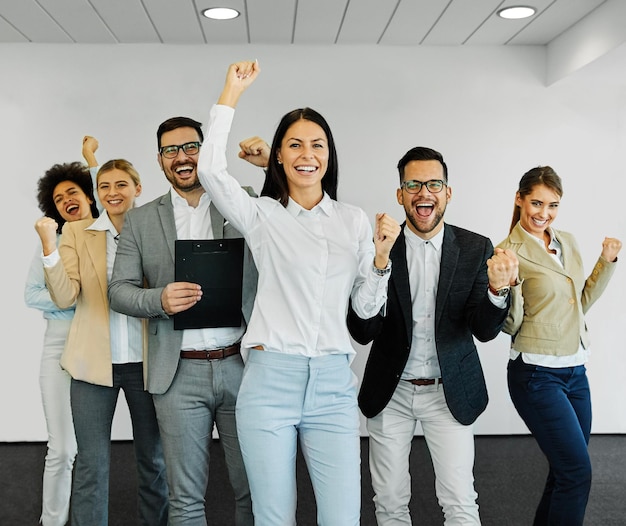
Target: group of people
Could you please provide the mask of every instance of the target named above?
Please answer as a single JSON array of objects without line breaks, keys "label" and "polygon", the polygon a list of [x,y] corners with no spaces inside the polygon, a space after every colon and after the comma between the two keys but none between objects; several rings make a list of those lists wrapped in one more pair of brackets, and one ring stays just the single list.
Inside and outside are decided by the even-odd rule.
[{"label": "group of people", "polygon": [[[587,446],[591,426],[590,393],[584,367],[590,350],[584,314],[607,286],[622,246],[619,240],[606,237],[592,274],[585,281],[581,257],[573,237],[552,227],[562,194],[561,178],[548,166],[533,168],[519,182],[510,235],[495,248],[488,238],[444,222],[445,210],[452,196],[446,162],[437,150],[414,147],[399,160],[397,199],[407,218],[401,226],[387,213],[376,214],[374,229],[362,209],[337,200],[338,158],[331,130],[323,116],[307,107],[283,115],[270,146],[258,136],[241,142],[239,156],[266,171],[260,197],[228,174],[226,147],[238,99],[260,74],[258,62],[236,62],[228,68],[224,89],[211,110],[205,138],[200,121],[178,116],[164,121],[157,130],[158,162],[172,188],[163,196],[136,208],[133,201],[142,192],[139,176],[128,161],[117,159],[98,166],[95,139],[86,136],[82,152],[93,173],[80,163],[53,166],[39,181],[39,205],[45,216],[34,225],[41,240],[26,286],[27,305],[41,309],[47,321],[40,377],[49,438],[44,473],[42,525],[65,525],[71,512],[72,525],[107,525],[111,422],[119,389],[123,389],[130,409],[137,462],[140,524],[207,525],[204,499],[209,479],[209,449],[216,426],[235,497],[236,525],[292,526],[296,515],[296,451],[301,447],[315,494],[318,525],[349,526],[359,525],[361,505],[359,409],[367,418],[371,472],[378,525],[411,524],[409,454],[417,422],[421,424],[434,466],[437,497],[447,525],[479,525],[480,521],[473,476],[474,454],[473,424],[489,401],[475,341],[492,341],[501,331],[511,335],[508,381],[512,401],[549,461],[550,470],[534,524],[581,526],[592,479]],[[196,283],[175,281],[175,240],[241,238],[245,240],[240,325],[175,330],[175,316],[197,304],[205,291]],[[350,338],[371,347],[361,386],[350,366],[355,352]],[[102,213],[98,218],[92,176]]]}]

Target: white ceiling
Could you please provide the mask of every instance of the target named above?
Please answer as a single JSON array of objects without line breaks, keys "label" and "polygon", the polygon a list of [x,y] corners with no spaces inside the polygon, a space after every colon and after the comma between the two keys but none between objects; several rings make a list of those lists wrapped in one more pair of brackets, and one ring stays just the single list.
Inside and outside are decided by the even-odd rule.
[{"label": "white ceiling", "polygon": [[[607,0],[442,0],[0,0],[0,43],[44,43],[111,44],[143,43],[186,44],[297,44],[320,45],[344,44],[387,45],[546,45],[567,30],[575,26]],[[519,4],[536,6],[538,12],[532,18],[523,20],[503,20],[495,12],[502,7]],[[202,9],[215,6],[233,7],[243,14],[232,21],[211,21],[199,15]]]}]

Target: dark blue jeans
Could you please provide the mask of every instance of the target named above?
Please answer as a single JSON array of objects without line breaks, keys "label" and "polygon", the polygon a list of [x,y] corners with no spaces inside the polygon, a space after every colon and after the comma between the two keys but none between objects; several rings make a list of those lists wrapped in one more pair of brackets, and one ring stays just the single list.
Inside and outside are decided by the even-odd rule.
[{"label": "dark blue jeans", "polygon": [[168,492],[164,459],[152,396],[144,390],[142,363],[113,364],[113,387],[96,385],[72,379],[71,384],[71,404],[78,449],[75,465],[71,501],[71,522],[73,526],[107,526],[108,522],[111,427],[120,388],[124,390],[132,422],[135,456],[137,464],[139,524],[143,526],[163,526],[167,525],[168,503]]},{"label": "dark blue jeans", "polygon": [[508,383],[511,399],[519,414],[526,424],[549,462],[549,472],[543,495],[536,512],[534,526],[582,526],[591,485],[592,472],[588,449],[592,418],[589,386],[585,366],[553,368],[525,364],[521,356],[508,364]]}]

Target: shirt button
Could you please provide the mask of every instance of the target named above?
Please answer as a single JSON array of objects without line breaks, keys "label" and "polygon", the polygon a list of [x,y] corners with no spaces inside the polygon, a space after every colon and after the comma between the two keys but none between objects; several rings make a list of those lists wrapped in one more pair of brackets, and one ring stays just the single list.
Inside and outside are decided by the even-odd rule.
[{"label": "shirt button", "polygon": [[570,297],[569,303],[573,305],[575,303],[575,299],[571,298]]}]

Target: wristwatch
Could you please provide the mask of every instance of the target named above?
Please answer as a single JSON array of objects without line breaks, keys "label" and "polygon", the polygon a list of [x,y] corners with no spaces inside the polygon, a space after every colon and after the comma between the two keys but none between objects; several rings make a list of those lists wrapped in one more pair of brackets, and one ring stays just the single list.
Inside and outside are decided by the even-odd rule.
[{"label": "wristwatch", "polygon": [[384,276],[391,272],[391,259],[389,259],[385,268],[381,269],[378,269],[373,263],[372,267],[375,274],[379,276]]},{"label": "wristwatch", "polygon": [[500,297],[507,297],[510,291],[510,286],[505,286],[498,289],[496,289],[489,284],[489,291],[493,294]]}]

